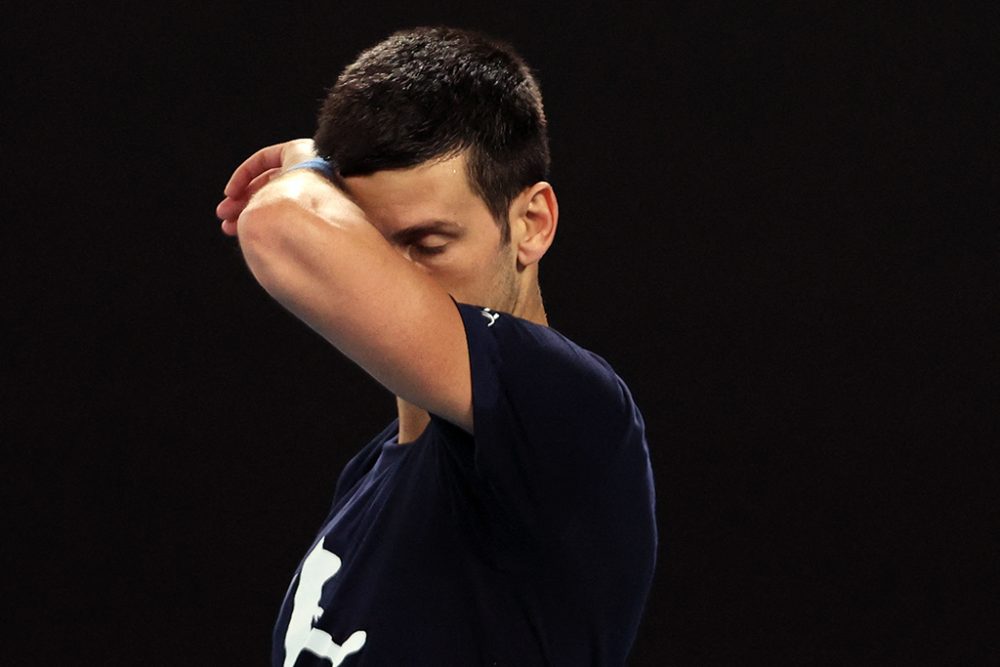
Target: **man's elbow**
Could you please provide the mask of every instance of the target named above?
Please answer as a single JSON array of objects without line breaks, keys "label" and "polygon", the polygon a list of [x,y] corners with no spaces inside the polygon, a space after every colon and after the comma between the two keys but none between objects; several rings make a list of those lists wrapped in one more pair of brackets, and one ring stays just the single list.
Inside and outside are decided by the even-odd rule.
[{"label": "man's elbow", "polygon": [[301,213],[295,201],[286,198],[268,197],[251,201],[238,219],[238,240],[249,269],[260,284],[267,290],[271,291],[284,256],[288,253],[289,234],[293,233],[294,221]]}]

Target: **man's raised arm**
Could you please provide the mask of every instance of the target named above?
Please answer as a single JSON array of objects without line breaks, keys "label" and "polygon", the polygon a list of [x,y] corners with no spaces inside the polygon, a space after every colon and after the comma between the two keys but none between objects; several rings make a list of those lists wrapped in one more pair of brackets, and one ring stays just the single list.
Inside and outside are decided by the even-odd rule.
[{"label": "man's raised arm", "polygon": [[394,394],[471,432],[472,428],[471,378],[467,344],[461,318],[449,295],[423,271],[401,255],[367,219],[364,211],[320,173],[307,169],[287,170],[296,163],[311,156],[311,144],[300,141],[268,147],[254,154],[235,171],[225,191],[227,196],[217,209],[225,233],[237,236],[250,271],[266,291]]}]

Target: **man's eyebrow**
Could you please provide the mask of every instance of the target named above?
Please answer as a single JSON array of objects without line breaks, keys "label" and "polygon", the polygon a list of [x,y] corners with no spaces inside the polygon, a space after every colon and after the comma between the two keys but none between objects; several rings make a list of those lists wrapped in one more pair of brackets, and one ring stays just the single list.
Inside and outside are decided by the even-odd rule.
[{"label": "man's eyebrow", "polygon": [[462,231],[462,227],[454,222],[443,220],[436,220],[416,224],[391,234],[389,238],[391,242],[400,244],[413,241],[425,236],[435,234],[441,234],[453,236],[459,235]]}]

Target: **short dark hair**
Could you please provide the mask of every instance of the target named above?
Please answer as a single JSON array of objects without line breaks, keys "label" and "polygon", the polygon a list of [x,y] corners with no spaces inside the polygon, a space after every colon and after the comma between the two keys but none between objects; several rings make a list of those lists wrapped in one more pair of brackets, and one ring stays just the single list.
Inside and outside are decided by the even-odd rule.
[{"label": "short dark hair", "polygon": [[318,154],[334,163],[342,176],[369,174],[379,170],[407,168],[437,158],[443,159],[467,150],[469,186],[479,195],[501,227],[504,243],[509,240],[508,212],[511,202],[524,188],[547,178],[550,162],[546,123],[539,86],[527,64],[509,45],[475,32],[444,27],[420,28],[397,32],[364,52],[342,72],[321,107],[315,141]]}]

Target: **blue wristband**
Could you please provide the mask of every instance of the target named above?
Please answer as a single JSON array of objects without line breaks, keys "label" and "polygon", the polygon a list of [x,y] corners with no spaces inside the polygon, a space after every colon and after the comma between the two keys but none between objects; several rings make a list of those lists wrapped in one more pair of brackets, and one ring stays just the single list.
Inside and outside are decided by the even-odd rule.
[{"label": "blue wristband", "polygon": [[299,163],[286,170],[286,172],[298,169],[309,169],[321,173],[328,179],[332,181],[336,179],[336,170],[332,163],[322,158],[317,157]]}]

